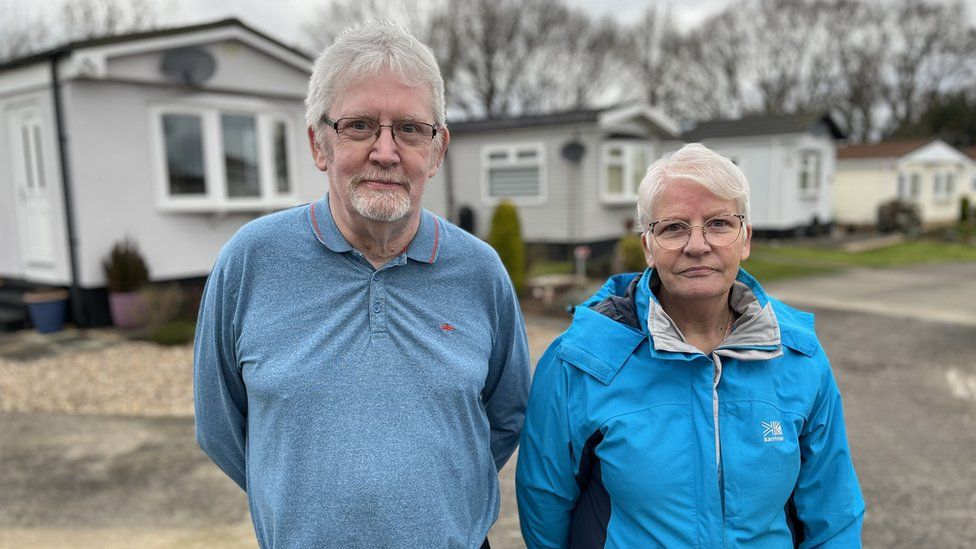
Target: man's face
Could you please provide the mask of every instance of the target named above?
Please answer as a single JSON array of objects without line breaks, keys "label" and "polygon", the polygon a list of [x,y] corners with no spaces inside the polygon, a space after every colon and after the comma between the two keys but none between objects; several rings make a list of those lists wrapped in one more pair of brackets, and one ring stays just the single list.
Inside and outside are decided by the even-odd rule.
[{"label": "man's face", "polygon": [[[371,222],[392,222],[419,216],[420,205],[426,181],[435,174],[446,151],[449,136],[445,128],[438,128],[438,134],[430,144],[410,145],[395,140],[389,127],[381,128],[379,138],[355,141],[342,138],[331,128],[323,126],[322,147],[317,145],[310,129],[309,137],[316,166],[330,174],[330,201],[338,222],[355,226]],[[344,86],[327,114],[330,119],[356,118],[373,119],[385,126],[401,121],[412,121],[433,124],[432,93],[428,86],[409,86],[401,82],[387,69],[374,76],[357,79]]]},{"label": "man's face", "polygon": [[[653,265],[661,279],[662,291],[674,302],[690,305],[698,301],[726,295],[736,276],[740,262],[748,258],[750,250],[751,226],[744,226],[735,241],[725,246],[713,246],[706,240],[700,228],[693,229],[687,244],[678,250],[666,250],[658,244],[650,232],[645,232],[642,238],[648,263]],[[659,198],[654,202],[652,214],[654,220],[679,220],[691,225],[701,225],[713,217],[724,214],[739,214],[738,207],[735,201],[720,198],[693,181],[677,180],[669,182]]]}]

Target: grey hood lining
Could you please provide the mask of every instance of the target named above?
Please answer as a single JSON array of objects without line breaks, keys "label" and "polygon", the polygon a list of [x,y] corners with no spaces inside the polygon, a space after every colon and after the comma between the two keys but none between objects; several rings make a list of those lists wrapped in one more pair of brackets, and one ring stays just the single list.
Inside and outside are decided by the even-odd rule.
[{"label": "grey hood lining", "polygon": [[[740,281],[735,279],[731,289],[729,301],[732,308],[739,317],[735,322],[733,332],[714,350],[717,354],[741,360],[766,360],[782,355],[781,336],[775,313],[770,302],[762,306],[752,289]],[[701,350],[687,342],[675,323],[656,300],[651,298],[648,311],[647,326],[655,350],[681,353],[702,354]],[[660,286],[660,280],[655,274],[651,279],[651,291]]]}]

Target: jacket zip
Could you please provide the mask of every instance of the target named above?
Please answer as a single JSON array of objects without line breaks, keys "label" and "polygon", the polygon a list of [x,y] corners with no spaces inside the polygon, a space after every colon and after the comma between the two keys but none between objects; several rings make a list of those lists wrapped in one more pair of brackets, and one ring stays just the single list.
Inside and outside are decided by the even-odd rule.
[{"label": "jacket zip", "polygon": [[725,500],[724,483],[722,461],[719,418],[719,397],[717,389],[721,379],[722,373],[722,363],[719,355],[713,352],[711,356],[714,368],[713,373],[712,402],[715,443],[716,463],[718,490],[720,497],[723,527],[722,530],[723,546],[725,546],[724,517],[725,519]]}]

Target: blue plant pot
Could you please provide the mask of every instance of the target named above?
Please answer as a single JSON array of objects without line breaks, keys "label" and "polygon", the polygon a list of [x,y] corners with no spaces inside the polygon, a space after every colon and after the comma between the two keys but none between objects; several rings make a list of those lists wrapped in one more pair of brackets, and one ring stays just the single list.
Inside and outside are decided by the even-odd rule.
[{"label": "blue plant pot", "polygon": [[67,292],[55,291],[43,296],[36,296],[27,295],[24,300],[31,322],[39,333],[52,333],[61,330],[66,319],[67,305]]}]

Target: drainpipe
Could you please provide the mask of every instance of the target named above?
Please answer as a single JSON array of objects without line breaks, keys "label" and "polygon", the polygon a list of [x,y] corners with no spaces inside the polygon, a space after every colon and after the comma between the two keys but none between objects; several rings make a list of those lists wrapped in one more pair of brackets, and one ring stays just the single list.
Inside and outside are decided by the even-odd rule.
[{"label": "drainpipe", "polygon": [[77,241],[74,220],[68,156],[67,147],[68,137],[65,133],[61,84],[58,73],[57,65],[59,60],[64,54],[64,50],[59,50],[51,55],[51,70],[52,92],[57,133],[58,155],[60,167],[63,195],[70,270],[70,282],[69,291],[72,307],[72,315],[77,326],[88,326],[89,322],[81,298],[81,289],[78,283],[78,270]]},{"label": "drainpipe", "polygon": [[456,223],[460,220],[455,219],[455,199],[452,172],[451,165],[452,167],[451,156],[446,153],[443,163],[445,182],[446,211],[445,218],[452,223]]}]

